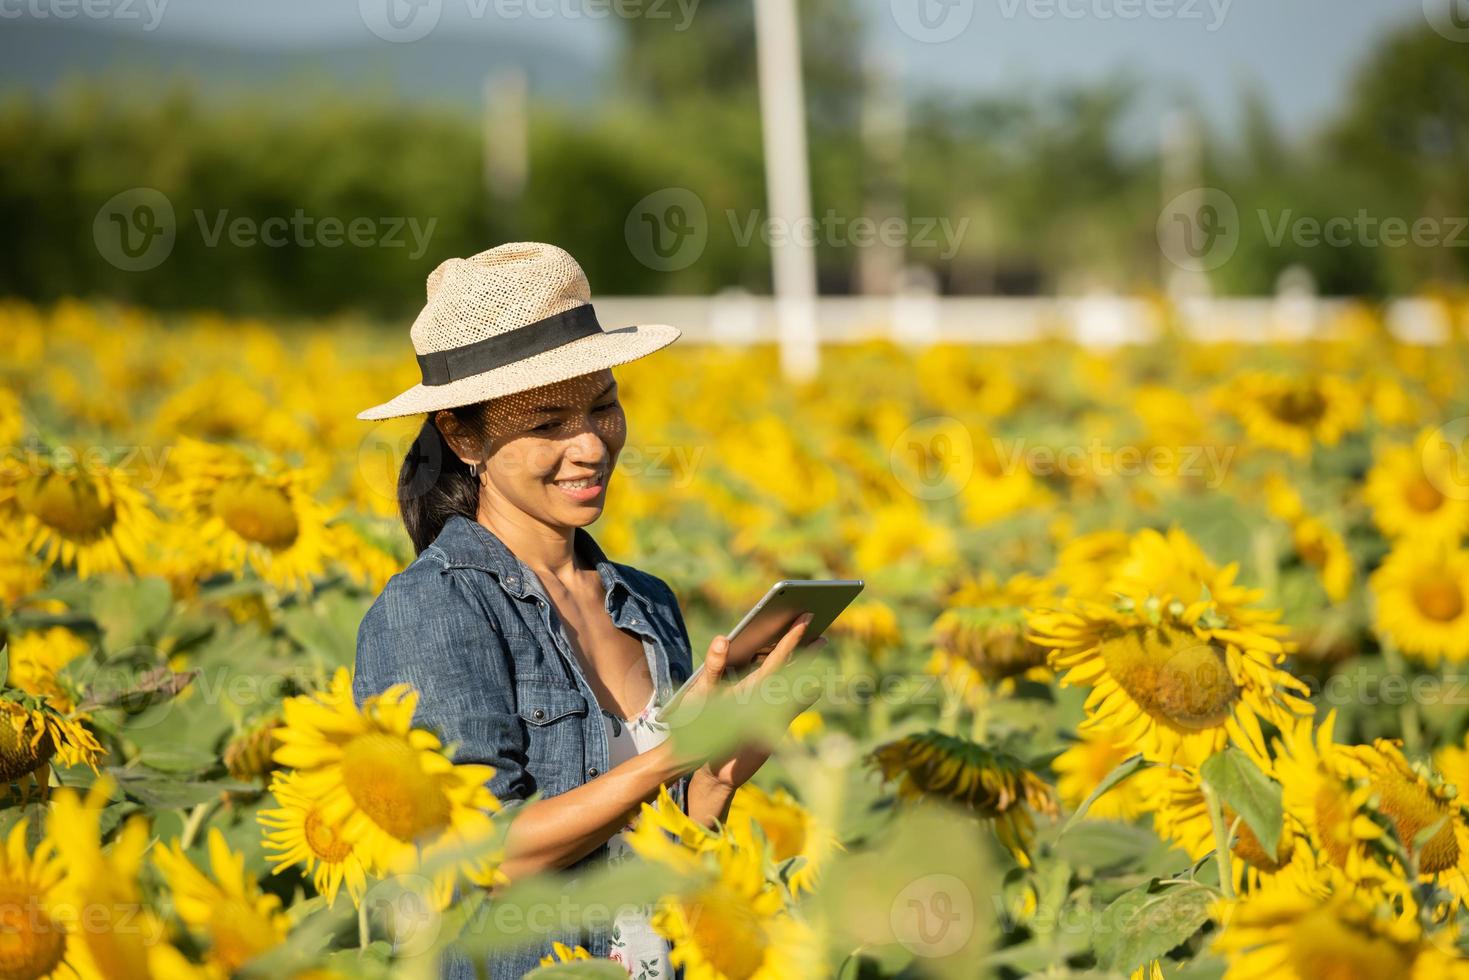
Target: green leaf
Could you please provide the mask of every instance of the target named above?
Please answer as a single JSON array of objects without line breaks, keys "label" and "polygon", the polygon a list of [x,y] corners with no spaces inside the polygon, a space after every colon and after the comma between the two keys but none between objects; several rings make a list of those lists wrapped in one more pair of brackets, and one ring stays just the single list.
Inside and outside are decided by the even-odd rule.
[{"label": "green leaf", "polygon": [[1112,902],[1103,913],[1103,920],[1094,930],[1098,963],[1117,973],[1128,974],[1187,940],[1209,920],[1209,909],[1218,896],[1213,890],[1199,883],[1185,880],[1155,880],[1125,893]]},{"label": "green leaf", "polygon": [[1158,844],[1158,839],[1152,832],[1144,828],[1113,821],[1092,821],[1082,823],[1065,836],[1057,840],[1054,845],[1058,854],[1075,867],[1103,871],[1142,861]]},{"label": "green leaf", "polygon": [[105,649],[110,652],[124,650],[147,642],[169,615],[173,599],[167,582],[160,578],[108,579],[100,584],[90,603],[90,612],[102,630]]},{"label": "green leaf", "polygon": [[1101,796],[1135,773],[1152,765],[1140,755],[1135,755],[1120,763],[1105,776],[1066,821],[1060,830],[1060,834],[1064,834],[1076,824],[1081,821],[1088,810]]},{"label": "green leaf", "polygon": [[1276,855],[1283,824],[1282,787],[1258,768],[1242,751],[1231,746],[1211,756],[1200,768],[1202,778],[1217,795],[1222,803],[1241,818],[1250,828],[1267,854]]},{"label": "green leaf", "polygon": [[193,782],[176,778],[166,773],[146,770],[109,767],[107,771],[115,777],[122,792],[149,807],[169,809],[190,807],[218,798],[222,792],[259,792],[261,787],[255,784],[224,780],[208,782]]}]

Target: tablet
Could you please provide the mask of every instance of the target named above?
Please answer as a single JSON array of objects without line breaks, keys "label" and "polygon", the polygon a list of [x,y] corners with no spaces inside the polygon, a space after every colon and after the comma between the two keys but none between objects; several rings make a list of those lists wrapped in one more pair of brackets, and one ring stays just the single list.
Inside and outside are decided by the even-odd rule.
[{"label": "tablet", "polygon": [[[805,630],[800,646],[805,646],[819,637],[863,589],[864,580],[782,580],[775,583],[727,635],[729,644],[724,675],[725,679],[735,679],[758,664],[802,614],[809,612],[813,615]],[[702,664],[654,716],[662,721],[704,670]]]}]

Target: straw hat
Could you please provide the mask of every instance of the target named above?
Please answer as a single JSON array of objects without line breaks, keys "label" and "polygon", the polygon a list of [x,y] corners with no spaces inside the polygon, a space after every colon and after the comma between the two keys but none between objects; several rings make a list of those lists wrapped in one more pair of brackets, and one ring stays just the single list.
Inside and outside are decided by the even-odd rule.
[{"label": "straw hat", "polygon": [[604,331],[593,312],[587,279],[577,262],[563,249],[543,243],[508,243],[467,258],[443,261],[427,278],[427,302],[410,331],[423,381],[386,402],[358,413],[357,419],[377,420],[458,407],[568,379],[631,361],[668,346],[682,334],[676,327],[661,324],[630,326]]}]

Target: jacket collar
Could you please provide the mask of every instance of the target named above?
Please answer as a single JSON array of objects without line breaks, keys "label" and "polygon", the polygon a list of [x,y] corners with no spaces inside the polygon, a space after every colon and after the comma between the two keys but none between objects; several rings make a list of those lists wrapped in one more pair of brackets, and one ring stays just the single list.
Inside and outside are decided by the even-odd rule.
[{"label": "jacket collar", "polygon": [[[507,592],[523,598],[533,590],[540,590],[540,585],[533,572],[492,532],[478,521],[457,514],[450,517],[434,543],[445,555],[449,566],[477,568],[495,574]],[[616,586],[620,584],[629,595],[637,595],[637,591],[618,565],[607,557],[590,533],[579,526],[574,532],[574,546],[593,563],[610,597]]]}]

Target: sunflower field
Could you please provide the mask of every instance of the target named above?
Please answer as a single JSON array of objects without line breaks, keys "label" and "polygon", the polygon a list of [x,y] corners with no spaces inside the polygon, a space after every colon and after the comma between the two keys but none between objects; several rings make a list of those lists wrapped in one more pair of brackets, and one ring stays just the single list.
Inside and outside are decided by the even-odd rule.
[{"label": "sunflower field", "polygon": [[[830,630],[831,643],[788,668],[815,695],[792,723],[774,694],[749,704],[715,699],[673,736],[709,750],[755,735],[778,738],[778,751],[713,830],[649,804],[637,815],[632,858],[583,875],[504,880],[496,861],[515,808],[488,793],[489,767],[454,763],[452,746],[413,724],[418,694],[401,685],[357,706],[350,689],[357,626],[376,593],[413,555],[396,517],[396,470],[421,420],[360,423],[353,414],[416,381],[400,333],[349,320],[278,323],[80,303],[0,303],[0,629],[6,651],[0,767],[7,789],[0,815],[0,978],[436,977],[446,952],[478,958],[595,921],[623,902],[649,907],[687,980],[826,977],[1469,977],[1469,792],[1469,485],[1469,305],[1442,300],[1454,335],[1436,347],[1397,342],[1372,307],[1349,308],[1319,340],[1288,345],[1202,343],[1173,328],[1148,345],[1096,350],[1049,338],[1009,346],[904,348],[879,340],[824,349],[821,375],[798,386],[780,380],[776,350],[682,343],[617,371],[630,431],[593,534],[609,556],[669,580],[686,615],[696,657],[779,577],[865,578],[866,590]],[[617,977],[624,967],[559,944],[534,976]]]}]

